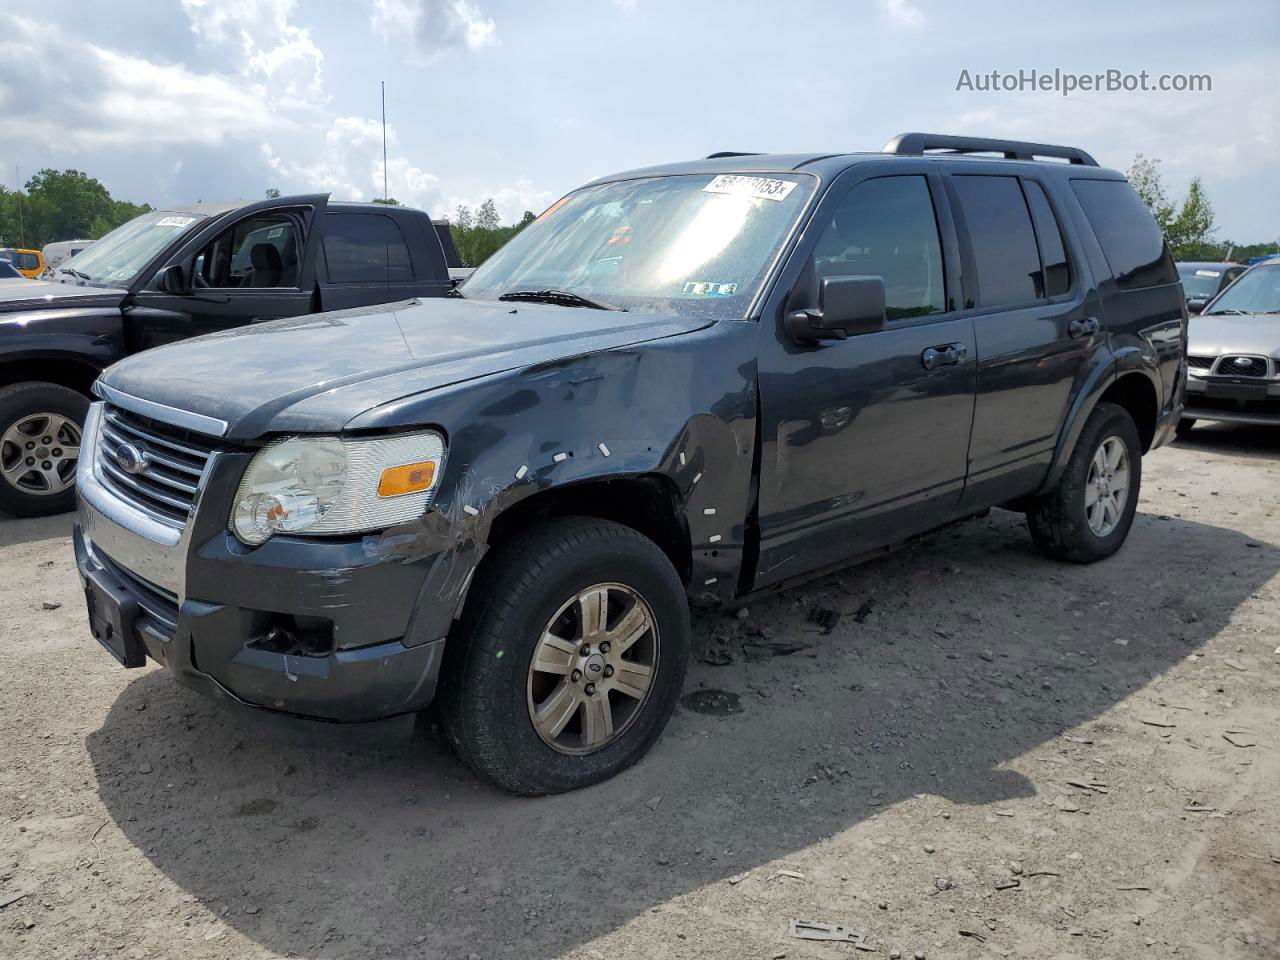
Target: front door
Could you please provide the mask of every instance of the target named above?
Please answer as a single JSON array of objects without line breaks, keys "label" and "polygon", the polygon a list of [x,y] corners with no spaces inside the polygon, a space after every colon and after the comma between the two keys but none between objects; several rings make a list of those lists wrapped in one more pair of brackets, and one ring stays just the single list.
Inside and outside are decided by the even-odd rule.
[{"label": "front door", "polygon": [[963,491],[974,398],[976,344],[971,320],[956,317],[950,287],[958,283],[956,245],[938,178],[922,174],[863,179],[844,191],[837,184],[824,199],[791,264],[796,292],[815,290],[824,276],[873,275],[884,279],[887,313],[885,329],[840,340],[801,345],[790,338],[782,319],[790,305],[782,299],[762,337],[759,373],[762,427],[759,505],[761,549],[754,586],[758,588],[885,546],[954,518]]},{"label": "front door", "polygon": [[132,295],[124,308],[126,346],[130,353],[198,335],[270,320],[313,313],[315,300],[314,256],[308,256],[315,211],[311,205],[247,210],[231,222],[221,222],[183,247],[168,263],[181,265],[189,288],[180,294],[159,290],[153,279]]}]

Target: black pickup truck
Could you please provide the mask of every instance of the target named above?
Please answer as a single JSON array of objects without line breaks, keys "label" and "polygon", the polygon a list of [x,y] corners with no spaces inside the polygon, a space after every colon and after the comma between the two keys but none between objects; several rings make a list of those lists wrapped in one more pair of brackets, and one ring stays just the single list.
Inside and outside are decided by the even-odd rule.
[{"label": "black pickup truck", "polygon": [[875,154],[720,156],[604,177],[562,198],[475,271],[454,297],[307,316],[199,338],[126,359],[104,373],[85,430],[75,548],[94,637],[126,667],[157,661],[183,683],[261,710],[331,721],[368,721],[436,707],[442,729],[467,764],[506,789],[527,794],[569,789],[607,777],[637,760],[658,737],[677,701],[690,646],[689,601],[734,606],[751,594],[849,564],[996,505],[1025,512],[1036,544],[1069,562],[1099,561],[1120,548],[1135,517],[1143,454],[1170,438],[1183,405],[1187,315],[1176,271],[1158,227],[1126,180],[1074,147],[910,134]]},{"label": "black pickup truck", "polygon": [[103,369],[123,356],[191,336],[264,321],[419,297],[441,296],[451,288],[451,274],[463,273],[447,223],[434,223],[424,212],[399,206],[329,202],[326,195],[277,198],[253,204],[205,204],[144,214],[115,230],[72,259],[61,264],[49,280],[0,286],[0,511],[28,517],[68,510],[74,505],[73,484],[90,386]]}]

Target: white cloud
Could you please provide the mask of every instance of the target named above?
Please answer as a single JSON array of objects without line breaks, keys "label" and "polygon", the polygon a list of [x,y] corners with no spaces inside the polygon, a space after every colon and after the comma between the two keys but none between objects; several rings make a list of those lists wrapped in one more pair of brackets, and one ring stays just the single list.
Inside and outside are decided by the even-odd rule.
[{"label": "white cloud", "polygon": [[464,48],[474,50],[500,43],[495,21],[483,14],[477,5],[467,0],[374,0],[371,24],[374,31],[388,41],[408,48],[416,60],[428,63],[436,61],[452,49]]},{"label": "white cloud", "polygon": [[266,83],[274,101],[285,106],[315,101],[323,98],[323,55],[312,39],[309,31],[290,22],[294,5],[293,0],[181,0],[193,33],[206,45],[216,48],[237,48],[238,56],[229,61],[237,65],[241,74]]},{"label": "white cloud", "polygon": [[196,73],[179,64],[163,64],[113,51],[66,35],[56,24],[13,17],[0,37],[0,141],[44,143],[74,150],[142,144],[218,144],[229,138],[262,133],[282,124],[266,108],[264,91],[257,85],[226,75]]},{"label": "white cloud", "polygon": [[907,31],[922,31],[928,26],[928,19],[924,12],[908,0],[879,0],[881,18],[892,30]]}]

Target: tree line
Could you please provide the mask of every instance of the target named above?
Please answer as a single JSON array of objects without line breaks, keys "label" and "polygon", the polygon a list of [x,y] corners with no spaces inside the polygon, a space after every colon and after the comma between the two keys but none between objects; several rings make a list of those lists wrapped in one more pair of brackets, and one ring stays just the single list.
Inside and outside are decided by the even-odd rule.
[{"label": "tree line", "polygon": [[[22,191],[0,187],[0,246],[39,247],[58,240],[95,239],[153,207],[114,199],[102,182],[76,169],[57,170],[45,168],[27,180]],[[1198,176],[1192,179],[1185,198],[1171,199],[1160,174],[1158,160],[1138,154],[1126,174],[1165,235],[1176,260],[1242,260],[1280,250],[1280,243],[1273,241],[1249,244],[1214,239],[1216,220],[1213,207]],[[474,210],[459,204],[449,222],[460,256],[468,264],[476,267],[535,218],[534,212],[526,211],[518,222],[503,226],[493,200],[489,198]],[[265,190],[268,198],[281,196],[277,187]],[[377,203],[398,204],[394,198],[374,199]]]},{"label": "tree line", "polygon": [[101,182],[79,170],[42,169],[26,181],[23,190],[11,190],[0,185],[0,245],[30,248],[39,248],[50,242],[65,240],[96,239],[125,222],[153,209],[148,205],[115,200]]}]

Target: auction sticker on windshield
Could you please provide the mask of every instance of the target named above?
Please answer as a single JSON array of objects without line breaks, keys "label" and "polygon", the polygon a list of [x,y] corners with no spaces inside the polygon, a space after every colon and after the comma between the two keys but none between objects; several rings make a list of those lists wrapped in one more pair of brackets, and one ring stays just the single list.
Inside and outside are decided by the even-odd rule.
[{"label": "auction sticker on windshield", "polygon": [[796,186],[796,182],[761,177],[734,175],[719,175],[703,188],[704,192],[729,194],[776,201],[783,201]]},{"label": "auction sticker on windshield", "polygon": [[197,218],[188,216],[166,216],[157,221],[157,226],[167,227],[169,226],[184,227],[193,222]]}]

